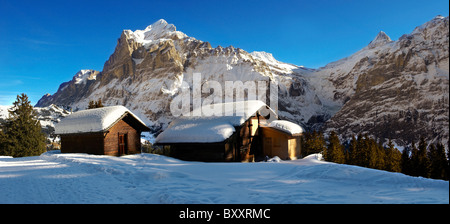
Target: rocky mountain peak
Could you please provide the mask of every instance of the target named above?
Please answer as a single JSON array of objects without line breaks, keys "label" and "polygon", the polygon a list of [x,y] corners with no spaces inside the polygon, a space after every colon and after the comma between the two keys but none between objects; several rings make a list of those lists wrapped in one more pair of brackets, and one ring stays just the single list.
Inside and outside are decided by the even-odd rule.
[{"label": "rocky mountain peak", "polygon": [[88,69],[84,69],[86,70],[81,70],[75,74],[73,78],[74,84],[87,84],[85,83],[89,80],[95,80],[97,75],[99,74],[99,72],[94,70]]},{"label": "rocky mountain peak", "polygon": [[173,40],[187,38],[187,35],[179,31],[177,31],[175,25],[167,23],[164,19],[161,19],[156,22],[148,26],[143,30],[135,30],[137,31],[126,30],[124,31],[130,39],[132,39],[137,42],[145,46],[150,45],[156,41],[163,41],[169,39]]},{"label": "rocky mountain peak", "polygon": [[369,43],[368,48],[374,48],[380,46],[381,46],[392,41],[390,37],[383,31],[380,31],[374,39]]},{"label": "rocky mountain peak", "polygon": [[176,28],[173,24],[169,24],[166,20],[162,19],[159,19],[159,20],[148,26],[147,27],[145,30],[157,29],[162,30],[166,30],[175,31],[176,29]]}]

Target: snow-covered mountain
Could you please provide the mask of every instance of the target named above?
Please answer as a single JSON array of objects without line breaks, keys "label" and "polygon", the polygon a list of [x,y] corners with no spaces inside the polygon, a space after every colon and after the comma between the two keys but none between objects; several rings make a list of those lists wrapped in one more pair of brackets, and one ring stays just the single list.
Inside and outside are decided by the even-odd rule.
[{"label": "snow-covered mountain", "polygon": [[74,110],[86,108],[90,100],[102,99],[103,105],[124,105],[144,120],[155,132],[166,127],[173,117],[170,112],[170,102],[183,91],[182,81],[188,82],[192,91],[193,73],[201,73],[203,82],[213,80],[223,83],[227,81],[263,81],[278,83],[278,107],[280,117],[301,124],[307,129],[338,130],[344,137],[354,133],[367,132],[381,138],[391,138],[407,141],[417,138],[419,134],[425,134],[428,140],[441,140],[448,139],[448,81],[449,77],[448,60],[448,18],[437,17],[432,20],[416,28],[412,33],[402,36],[399,40],[393,41],[382,31],[364,48],[350,56],[317,69],[312,69],[281,62],[275,59],[272,54],[264,52],[249,52],[232,46],[212,48],[210,44],[186,35],[164,20],[160,20],[142,30],[124,30],[119,38],[115,51],[105,63],[103,71],[82,70],[70,81],[62,84],[56,93],[45,95],[36,106],[44,106],[52,104],[67,106]]},{"label": "snow-covered mountain", "polygon": [[316,75],[330,81],[334,87],[334,98],[343,100],[344,104],[334,116],[326,122],[325,127],[327,131],[335,130],[339,133],[348,137],[352,134],[365,132],[385,140],[389,138],[396,139],[398,145],[405,145],[423,136],[430,141],[440,141],[444,143],[448,141],[449,103],[449,19],[439,16],[418,27],[410,34],[405,34],[396,41],[392,41],[384,32],[380,32],[374,40],[366,47],[349,57],[320,68]]},{"label": "snow-covered mountain", "polygon": [[74,75],[74,77],[70,81],[62,83],[59,87],[56,93],[52,95],[48,94],[44,95],[37,103],[36,107],[48,106],[55,103],[65,108],[67,107],[71,107],[71,102],[75,102],[84,100],[84,98],[87,93],[87,91],[92,84],[96,81],[96,77],[100,74],[98,71],[92,70],[81,70]]},{"label": "snow-covered mountain", "polygon": [[[71,81],[62,84],[55,94],[44,96],[35,106],[44,106],[50,104],[69,106],[74,110],[86,108],[90,100],[102,99],[104,105],[124,105],[142,118],[149,126],[153,126],[154,130],[165,128],[172,119],[169,106],[172,99],[180,93],[182,80],[188,82],[192,88],[193,73],[201,73],[203,82],[207,80],[215,80],[221,83],[228,81],[256,81],[279,82],[280,108],[280,113],[300,123],[306,123],[312,115],[327,113],[323,106],[309,86],[307,80],[299,73],[308,73],[314,71],[305,68],[277,61],[270,53],[258,52],[249,53],[233,46],[212,48],[210,44],[196,39],[176,30],[175,26],[162,19],[142,30],[124,30],[119,39],[115,51],[105,63],[103,71],[99,73],[91,70],[85,70],[77,73]],[[96,75],[90,79],[84,78],[86,71]]]},{"label": "snow-covered mountain", "polygon": [[[43,132],[50,138],[51,138],[55,137],[53,136],[55,124],[60,122],[60,120],[72,113],[70,112],[53,104],[45,107],[34,107],[34,110],[37,114],[37,119],[40,123],[42,127]],[[13,106],[0,106],[0,124],[4,122],[5,122],[9,115],[9,114],[8,110]]]}]

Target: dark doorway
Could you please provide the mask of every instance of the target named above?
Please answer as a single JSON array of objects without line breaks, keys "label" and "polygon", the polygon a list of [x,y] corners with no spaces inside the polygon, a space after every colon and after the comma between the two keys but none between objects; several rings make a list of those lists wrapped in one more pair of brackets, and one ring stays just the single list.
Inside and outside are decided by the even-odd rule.
[{"label": "dark doorway", "polygon": [[120,134],[119,132],[119,155],[124,155],[128,153],[127,140],[127,134]]}]

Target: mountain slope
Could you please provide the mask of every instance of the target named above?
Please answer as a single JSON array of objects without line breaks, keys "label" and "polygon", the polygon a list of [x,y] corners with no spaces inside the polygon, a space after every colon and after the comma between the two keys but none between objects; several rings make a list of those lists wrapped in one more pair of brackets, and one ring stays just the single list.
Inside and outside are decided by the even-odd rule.
[{"label": "mountain slope", "polygon": [[48,106],[52,104],[56,104],[65,107],[70,107],[71,103],[77,101],[84,100],[84,96],[88,93],[89,88],[96,80],[100,73],[97,71],[87,69],[89,70],[81,70],[75,74],[71,81],[62,83],[59,87],[56,93],[52,95],[48,94],[44,95],[38,102],[35,107],[43,107]]},{"label": "mountain slope", "polygon": [[365,48],[348,59],[356,62],[346,74],[338,74],[332,82],[336,84],[344,83],[336,86],[336,97],[346,97],[346,101],[342,108],[325,124],[326,131],[334,130],[348,137],[352,134],[366,132],[385,140],[389,138],[398,140],[398,144],[404,145],[418,139],[423,135],[430,141],[448,142],[449,92],[449,47],[448,18],[437,17],[432,20],[418,27],[410,34],[404,35],[396,41],[390,41],[386,34],[381,33]]}]

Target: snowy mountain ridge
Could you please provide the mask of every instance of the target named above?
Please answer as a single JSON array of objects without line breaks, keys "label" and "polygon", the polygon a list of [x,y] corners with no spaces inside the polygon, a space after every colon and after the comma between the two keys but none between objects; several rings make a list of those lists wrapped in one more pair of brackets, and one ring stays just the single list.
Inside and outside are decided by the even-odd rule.
[{"label": "snowy mountain ridge", "polygon": [[[448,18],[438,16],[395,41],[382,31],[364,48],[352,55],[317,69],[306,68],[278,61],[269,52],[249,52],[232,46],[212,48],[210,44],[196,39],[176,30],[175,26],[161,19],[143,30],[124,30],[118,40],[115,51],[105,63],[103,70],[90,79],[73,80],[62,84],[55,94],[44,96],[36,105],[43,106],[52,104],[68,106],[76,110],[86,108],[89,101],[101,98],[104,105],[124,105],[144,120],[156,132],[164,129],[173,118],[170,113],[169,104],[181,91],[181,81],[189,82],[192,89],[193,73],[202,73],[202,80],[229,81],[264,81],[278,83],[279,100],[278,105],[280,117],[300,124],[307,129],[335,130],[347,137],[353,133],[368,132],[383,139],[400,139],[399,145],[405,144],[422,132],[432,130],[428,140],[448,140],[448,113],[448,49]],[[410,134],[403,127],[420,130]],[[399,92],[399,87],[410,86]],[[410,123],[398,123],[395,119]],[[387,128],[388,132],[380,131]]]},{"label": "snowy mountain ridge", "polygon": [[125,30],[125,31],[130,38],[139,43],[143,45],[147,48],[151,45],[153,41],[162,41],[167,40],[171,37],[174,36],[179,39],[188,38],[188,36],[180,31],[176,31],[176,27],[172,24],[168,24],[164,19],[161,19],[151,25],[150,25],[143,30],[135,30],[137,31]]},{"label": "snowy mountain ridge", "polygon": [[80,70],[79,72],[75,74],[74,78],[75,82],[75,84],[86,84],[87,80],[95,80],[98,73],[99,72],[97,72],[93,70]]},{"label": "snowy mountain ridge", "polygon": [[[43,132],[50,137],[54,137],[53,135],[55,128],[55,124],[60,122],[60,120],[72,113],[70,112],[53,104],[46,107],[35,107],[33,108],[34,110],[37,114],[37,119],[40,123],[42,127]],[[9,114],[8,110],[13,106],[0,106],[0,123],[5,122],[9,115]]]},{"label": "snowy mountain ridge", "polygon": [[[263,80],[268,81],[275,80],[284,85],[280,85],[282,94],[286,97],[290,95],[298,96],[306,91],[314,99],[314,92],[304,90],[296,82],[302,79],[292,71],[301,67],[279,62],[268,53],[258,52],[251,54],[241,49],[232,46],[212,48],[208,42],[199,41],[176,30],[175,26],[163,20],[159,20],[145,29],[136,31],[124,30],[113,53],[105,64],[103,71],[97,76],[95,81],[77,86],[75,82],[69,82],[61,86],[56,94],[44,96],[36,105],[45,105],[49,103],[55,103],[59,105],[69,105],[75,110],[85,108],[87,104],[86,98],[95,99],[101,98],[105,105],[123,104],[143,118],[149,126],[154,125],[157,129],[166,127],[170,119],[168,104],[180,91],[181,80],[192,84],[192,73],[201,73],[203,80],[232,81],[250,81]],[[312,112],[301,114],[297,112],[297,116],[306,116],[302,120],[307,120],[309,115],[319,112],[321,105],[315,105]],[[301,106],[293,105],[293,111],[298,111]],[[306,104],[312,104],[307,99]],[[145,102],[144,104],[135,102]]]},{"label": "snowy mountain ridge", "polygon": [[334,130],[349,137],[353,134],[368,133],[386,140],[389,138],[398,140],[399,145],[406,145],[423,135],[430,141],[448,142],[449,84],[449,59],[448,50],[449,45],[448,18],[438,17],[418,27],[410,34],[405,34],[396,41],[389,41],[374,48],[365,48],[346,59],[342,63],[321,70],[328,71],[325,75],[337,87],[335,91],[337,97],[345,97],[345,105],[324,125],[327,131]]}]

